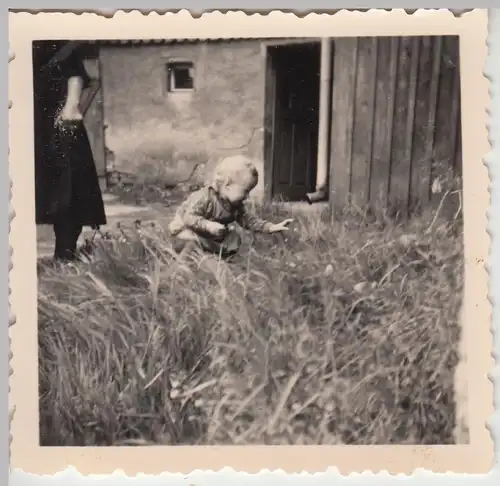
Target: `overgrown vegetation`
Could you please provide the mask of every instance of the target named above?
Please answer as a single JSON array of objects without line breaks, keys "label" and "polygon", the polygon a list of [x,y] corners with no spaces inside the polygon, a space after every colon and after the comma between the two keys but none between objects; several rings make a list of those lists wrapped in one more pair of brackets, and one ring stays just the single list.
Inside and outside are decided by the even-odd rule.
[{"label": "overgrown vegetation", "polygon": [[[145,225],[136,231],[124,231],[120,238],[100,242],[93,260],[62,268],[40,265],[39,304],[40,422],[41,444],[62,446],[144,444],[451,444],[454,424],[453,379],[459,333],[458,320],[462,297],[463,265],[461,221],[450,223],[423,217],[402,223],[356,215],[331,223],[326,213],[294,216],[293,229],[285,236],[245,236],[244,246],[235,261],[223,262],[211,257],[176,258],[165,230],[157,225]],[[279,219],[287,210],[278,205],[260,209],[268,218]]]}]

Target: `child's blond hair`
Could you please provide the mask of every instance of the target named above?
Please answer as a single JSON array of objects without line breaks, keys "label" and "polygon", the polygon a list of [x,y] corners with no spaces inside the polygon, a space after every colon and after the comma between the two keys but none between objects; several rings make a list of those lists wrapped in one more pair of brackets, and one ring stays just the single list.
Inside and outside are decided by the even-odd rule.
[{"label": "child's blond hair", "polygon": [[237,155],[224,158],[215,167],[211,183],[212,187],[218,192],[224,184],[235,183],[244,184],[246,188],[253,189],[258,183],[259,175],[255,165],[252,160],[244,156]]}]

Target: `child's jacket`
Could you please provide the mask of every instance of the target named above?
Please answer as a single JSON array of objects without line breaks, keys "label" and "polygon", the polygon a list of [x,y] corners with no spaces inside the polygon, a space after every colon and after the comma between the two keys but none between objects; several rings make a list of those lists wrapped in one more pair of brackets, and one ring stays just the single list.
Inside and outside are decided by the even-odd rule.
[{"label": "child's jacket", "polygon": [[220,197],[212,187],[207,186],[189,195],[187,199],[179,207],[173,220],[169,226],[170,233],[174,236],[186,229],[199,233],[206,233],[206,224],[208,221],[217,222],[226,226],[234,222],[251,231],[268,233],[273,223],[261,219],[251,213],[247,207],[243,204],[235,206]]}]

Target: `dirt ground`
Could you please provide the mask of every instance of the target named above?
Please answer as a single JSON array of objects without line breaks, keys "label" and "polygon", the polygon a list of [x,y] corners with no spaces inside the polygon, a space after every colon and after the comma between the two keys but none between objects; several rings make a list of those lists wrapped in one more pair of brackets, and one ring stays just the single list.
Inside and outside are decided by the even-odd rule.
[{"label": "dirt ground", "polygon": [[[157,204],[139,205],[121,202],[117,196],[108,193],[104,195],[108,224],[100,229],[104,232],[111,231],[119,224],[127,226],[133,224],[138,219],[142,221],[159,220],[164,219],[169,217],[171,213],[162,206]],[[39,225],[37,228],[37,247],[38,257],[41,258],[49,256],[53,253],[54,241],[53,228],[49,225]],[[87,237],[93,234],[93,229],[85,228],[80,239],[81,242]]]}]

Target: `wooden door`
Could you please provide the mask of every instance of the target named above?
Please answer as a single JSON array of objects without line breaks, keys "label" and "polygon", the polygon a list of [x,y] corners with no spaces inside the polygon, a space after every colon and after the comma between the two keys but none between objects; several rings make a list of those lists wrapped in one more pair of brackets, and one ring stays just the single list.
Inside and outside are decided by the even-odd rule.
[{"label": "wooden door", "polygon": [[90,86],[85,91],[82,96],[81,104],[81,108],[84,118],[84,122],[88,135],[94,158],[100,185],[102,190],[107,189],[107,172],[106,168],[104,119],[103,108],[103,97],[101,80],[99,59],[97,47],[91,46],[94,48],[87,50],[87,54],[84,60],[84,66],[91,80]]},{"label": "wooden door", "polygon": [[273,61],[276,85],[275,92],[274,126],[272,159],[273,173],[273,196],[290,201],[303,200],[306,193],[314,189],[316,172],[319,115],[320,43],[308,43],[276,47]]}]

